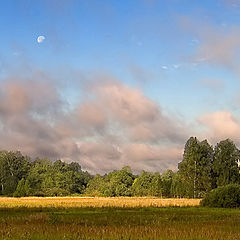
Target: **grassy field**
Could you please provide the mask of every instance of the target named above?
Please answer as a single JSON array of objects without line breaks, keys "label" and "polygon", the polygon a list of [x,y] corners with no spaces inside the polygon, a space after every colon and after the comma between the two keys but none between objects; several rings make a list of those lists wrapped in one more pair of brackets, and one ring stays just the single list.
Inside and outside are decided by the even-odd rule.
[{"label": "grassy field", "polygon": [[[1,198],[0,203],[0,239],[9,239],[13,240],[24,239],[34,240],[47,239],[69,239],[73,240],[78,239],[133,239],[188,240],[206,240],[210,239],[223,240],[229,240],[240,239],[240,228],[238,224],[240,221],[240,209],[215,209],[196,207],[167,207],[170,205],[179,205],[184,206],[180,200],[172,199],[168,199],[169,203],[162,199],[138,198],[131,199],[127,198],[67,198],[25,198],[21,199]],[[194,206],[198,204],[196,200],[186,200],[185,206],[190,204],[191,201]],[[167,206],[165,207],[155,207],[156,202],[161,206]],[[139,207],[137,202],[140,202],[142,207]]]},{"label": "grassy field", "polygon": [[117,197],[113,198],[81,197],[37,197],[15,198],[8,198],[2,197],[4,198],[0,198],[0,208],[8,208],[31,207],[29,208],[36,207],[45,207],[66,208],[89,207],[121,207],[121,208],[125,207],[129,208],[142,207],[160,207],[179,206],[183,207],[190,206],[198,206],[201,200],[197,199],[164,199],[144,197],[140,198],[141,197]]}]

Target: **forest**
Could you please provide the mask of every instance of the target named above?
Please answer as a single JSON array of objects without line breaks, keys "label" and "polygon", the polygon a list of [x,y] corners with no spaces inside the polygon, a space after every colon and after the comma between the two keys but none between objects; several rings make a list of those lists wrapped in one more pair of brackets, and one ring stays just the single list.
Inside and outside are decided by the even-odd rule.
[{"label": "forest", "polygon": [[181,161],[178,165],[178,171],[166,170],[164,173],[143,171],[139,174],[134,174],[129,166],[124,167],[120,170],[114,170],[102,176],[98,174],[92,175],[87,172],[82,170],[80,165],[76,162],[68,163],[58,160],[54,162],[46,158],[40,159],[41,158],[32,159],[28,156],[24,156],[20,151],[0,151],[0,191],[1,195],[6,196],[22,197],[27,196],[65,196],[74,195],[97,196],[109,197],[126,196],[151,196],[167,198],[180,198],[184,197],[191,198],[202,198],[211,190],[221,186],[240,183],[240,174],[239,167],[240,151],[232,141],[228,139],[219,142],[214,147],[209,144],[207,140],[200,141],[195,137],[190,137],[185,145],[183,157]]}]

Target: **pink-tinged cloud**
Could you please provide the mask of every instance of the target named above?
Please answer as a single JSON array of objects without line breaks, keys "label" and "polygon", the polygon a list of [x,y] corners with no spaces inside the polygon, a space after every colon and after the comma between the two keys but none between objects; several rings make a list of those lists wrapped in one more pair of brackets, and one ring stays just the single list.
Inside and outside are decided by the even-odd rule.
[{"label": "pink-tinged cloud", "polygon": [[95,171],[102,173],[109,171],[112,169],[119,169],[124,166],[128,165],[132,167],[134,170],[139,172],[144,169],[148,171],[163,171],[168,168],[175,170],[177,169],[177,162],[181,161],[183,151],[182,146],[176,147],[178,146],[164,146],[153,146],[148,144],[128,143],[126,144],[124,143],[117,145],[105,142],[79,142],[78,144],[81,156],[83,163],[87,165],[91,169],[95,169]]},{"label": "pink-tinged cloud", "polygon": [[203,33],[202,38],[202,42],[197,49],[197,54],[198,58],[203,58],[207,60],[207,61],[211,63],[233,68],[236,68],[236,61],[238,61],[239,56],[238,51],[240,48],[240,29],[236,27],[233,27],[226,31],[221,30],[217,29],[206,29]]},{"label": "pink-tinged cloud", "polygon": [[233,140],[239,140],[240,132],[240,119],[237,118],[233,116],[233,114],[227,111],[217,111],[219,112],[215,112],[208,114],[207,114],[199,118],[198,120],[200,124],[206,127],[206,132],[203,133],[204,136],[208,136],[209,140],[210,140],[215,143],[219,141],[224,139],[229,138]]},{"label": "pink-tinged cloud", "polygon": [[9,81],[1,83],[0,98],[0,113],[3,112],[5,113],[5,116],[14,114],[25,114],[28,112],[34,112],[40,114],[47,114],[51,112],[51,114],[58,112],[56,109],[60,110],[62,103],[59,97],[56,89],[53,85],[48,83],[47,80],[39,81],[12,79],[7,80]]},{"label": "pink-tinged cloud", "polygon": [[118,82],[113,81],[106,84],[97,85],[96,84],[92,90],[97,99],[97,102],[102,104],[102,108],[107,114],[109,121],[116,123],[121,127],[121,131],[125,131],[126,136],[132,141],[149,142],[162,142],[166,141],[173,142],[180,142],[186,138],[186,130],[187,128],[184,123],[179,120],[177,116],[173,117],[163,113],[163,112],[157,103],[148,98],[138,89],[132,89],[125,85]]},{"label": "pink-tinged cloud", "polygon": [[175,169],[176,170],[177,169],[176,160],[181,161],[183,152],[183,150],[182,146],[172,146],[170,149],[169,146],[164,146],[154,145],[144,144],[132,143],[134,144],[130,144],[123,147],[123,155],[126,159],[130,159],[138,170],[141,170],[142,167],[144,167],[149,171],[154,171],[155,169],[159,169],[162,171],[167,168]]},{"label": "pink-tinged cloud", "polygon": [[224,83],[222,80],[215,78],[204,78],[206,79],[201,79],[198,83],[202,86],[210,90],[214,93],[218,92],[222,92],[224,89],[225,88]]},{"label": "pink-tinged cloud", "polygon": [[189,135],[186,125],[175,116],[163,112],[160,106],[142,93],[140,89],[134,89],[115,80],[92,82],[88,87],[80,86],[85,94],[81,101],[74,107],[68,107],[67,101],[62,98],[57,87],[53,82],[42,76],[33,80],[11,79],[5,81],[1,84],[0,99],[0,135],[1,149],[12,150],[18,150],[33,157],[49,157],[53,159],[62,159],[66,161],[78,161],[86,170],[102,173],[128,165],[139,171],[143,169],[154,171],[162,171],[167,168],[174,168],[181,159],[181,152],[184,144]]},{"label": "pink-tinged cloud", "polygon": [[182,28],[186,31],[191,33],[199,42],[195,45],[195,49],[190,59],[195,64],[206,63],[206,62],[216,66],[227,68],[235,73],[239,74],[240,56],[240,29],[237,25],[221,26],[217,26],[209,24],[209,22],[204,22],[204,20],[200,23],[188,18],[182,18],[180,22],[182,23]]}]

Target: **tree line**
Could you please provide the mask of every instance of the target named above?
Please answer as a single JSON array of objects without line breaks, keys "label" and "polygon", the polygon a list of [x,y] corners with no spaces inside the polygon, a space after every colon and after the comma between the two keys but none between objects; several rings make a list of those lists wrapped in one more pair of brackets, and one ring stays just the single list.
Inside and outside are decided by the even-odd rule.
[{"label": "tree line", "polygon": [[37,158],[33,161],[30,157],[22,155],[19,151],[15,152],[9,151],[0,151],[0,195],[20,197],[25,196],[61,196],[82,194],[92,196],[144,196],[169,197],[179,197],[200,198],[205,196],[211,190],[221,186],[225,186],[232,183],[235,184],[240,184],[240,170],[239,165],[240,155],[240,151],[230,139],[223,140],[214,147],[209,144],[207,140],[199,141],[196,137],[192,137],[186,142],[182,161],[178,165],[178,171],[167,170],[161,174],[158,172],[155,173],[144,171],[137,175],[132,172],[129,166],[124,167],[120,170],[114,170],[102,176],[98,174],[92,175],[87,172],[82,170],[80,165],[76,162],[68,163],[58,160],[53,162],[45,158],[41,159]]}]

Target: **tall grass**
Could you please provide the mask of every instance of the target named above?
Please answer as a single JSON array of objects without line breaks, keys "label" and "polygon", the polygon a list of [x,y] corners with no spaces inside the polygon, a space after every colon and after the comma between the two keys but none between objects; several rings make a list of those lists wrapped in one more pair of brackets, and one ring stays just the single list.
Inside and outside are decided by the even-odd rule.
[{"label": "tall grass", "polygon": [[0,239],[17,240],[21,239],[32,240],[38,240],[42,239],[55,240],[66,239],[73,240],[92,239],[90,240],[111,239],[145,240],[143,239],[178,240],[236,240],[240,239],[240,229],[238,225],[240,218],[240,210],[213,209],[186,207],[188,208],[150,208],[69,208],[65,209],[47,208],[10,208],[6,210],[0,210]]},{"label": "tall grass", "polygon": [[199,200],[193,199],[168,199],[146,198],[104,198],[74,197],[38,198],[33,197],[29,198],[0,198],[0,239],[7,240],[58,240],[62,239],[77,240],[100,240],[104,239],[113,240],[119,239],[138,240],[156,239],[161,240],[236,240],[240,239],[240,228],[238,224],[240,221],[240,209],[223,209],[203,208],[199,207]]},{"label": "tall grass", "polygon": [[197,199],[164,199],[154,198],[140,197],[142,198],[136,197],[101,198],[91,197],[43,197],[45,198],[37,197],[15,198],[7,198],[3,197],[5,198],[0,198],[0,208],[34,207],[46,207],[65,208],[88,207],[124,207],[128,208],[143,207],[164,207],[177,206],[181,207],[192,206],[198,206],[201,200]]}]

